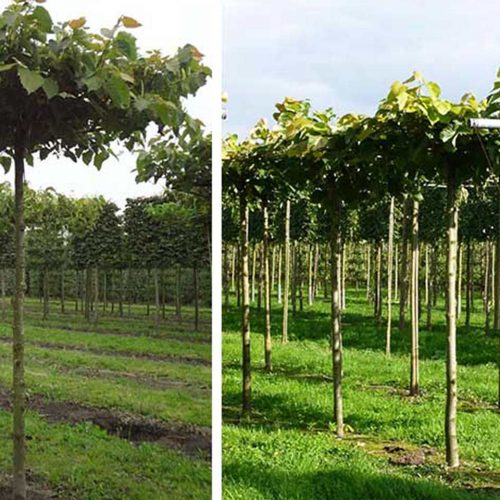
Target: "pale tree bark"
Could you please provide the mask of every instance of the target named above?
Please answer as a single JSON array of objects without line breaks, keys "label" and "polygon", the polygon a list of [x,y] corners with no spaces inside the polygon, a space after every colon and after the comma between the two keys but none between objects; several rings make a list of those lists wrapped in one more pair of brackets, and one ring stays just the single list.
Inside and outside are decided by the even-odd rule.
[{"label": "pale tree bark", "polygon": [[316,243],[315,246],[314,260],[313,273],[312,297],[313,304],[316,298],[318,283],[318,274],[320,255],[320,251],[319,244]]},{"label": "pale tree bark", "polygon": [[250,309],[249,268],[248,255],[249,251],[248,236],[248,227],[249,213],[245,198],[242,194],[240,197],[240,259],[242,299],[242,398],[242,415],[245,416],[249,415],[251,411],[251,361],[250,338]]},{"label": "pale tree bark", "polygon": [[282,334],[282,343],[285,344],[288,342],[288,312],[290,269],[290,202],[288,199],[286,202],[285,227],[285,250],[284,275],[283,298]]},{"label": "pale tree bark", "polygon": [[154,268],[153,271],[154,284],[155,296],[155,328],[158,332],[160,325],[161,314],[160,291],[159,276],[159,272],[158,268]]},{"label": "pale tree bark", "polygon": [[231,291],[235,292],[235,281],[236,261],[237,247],[235,246],[233,247],[232,247],[231,268]]},{"label": "pale tree bark", "polygon": [[297,263],[298,259],[297,252],[297,243],[295,240],[291,246],[291,257],[290,261],[291,273],[290,291],[292,307],[292,316],[294,319],[296,315],[297,305],[297,284],[298,278],[297,274],[298,268]]},{"label": "pale tree bark", "polygon": [[3,268],[1,269],[0,270],[0,277],[1,299],[1,309],[2,319],[5,319],[6,311],[6,286],[5,273],[5,269]]},{"label": "pale tree bark", "polygon": [[455,172],[453,167],[448,166],[448,175],[447,213],[448,221],[448,247],[447,264],[448,278],[447,301],[447,359],[446,370],[447,392],[445,419],[445,435],[447,463],[449,467],[459,467],[459,458],[456,423],[457,413],[457,372],[456,349],[457,277],[458,224],[458,199]]},{"label": "pale tree bark", "polygon": [[43,272],[43,319],[47,321],[49,314],[49,271],[47,267],[45,265]]},{"label": "pale tree bark", "polygon": [[271,293],[274,293],[275,287],[275,281],[276,261],[276,248],[273,244],[272,252],[271,267],[271,273],[270,277],[271,283]]},{"label": "pale tree bark", "polygon": [[395,253],[394,266],[394,287],[393,298],[394,298],[398,297],[399,291],[399,256],[398,245],[396,244],[397,245],[393,245],[394,253]]},{"label": "pale tree bark", "polygon": [[389,214],[388,242],[387,257],[387,317],[386,340],[386,356],[391,356],[391,339],[392,317],[392,288],[393,266],[393,257],[394,235],[394,197],[391,197],[390,203]]},{"label": "pale tree bark", "polygon": [[269,223],[268,208],[266,203],[264,203],[263,208],[263,256],[264,278],[264,299],[265,321],[264,349],[265,351],[265,369],[268,373],[272,371],[272,350],[271,327],[271,294],[269,270]]},{"label": "pale tree bark", "polygon": [[485,334],[488,335],[490,334],[490,322],[491,304],[490,281],[490,277],[491,257],[490,242],[486,240],[485,245],[485,266],[484,289],[484,300],[485,322]]},{"label": "pale tree bark", "polygon": [[251,301],[252,305],[255,301],[256,279],[256,274],[257,252],[257,245],[255,244],[253,245],[252,254],[252,265],[251,286]]},{"label": "pale tree bark", "polygon": [[367,243],[366,267],[366,299],[368,303],[370,302],[371,288],[371,247],[370,243]]},{"label": "pale tree bark", "polygon": [[412,210],[412,238],[411,253],[412,257],[411,268],[411,359],[410,382],[410,395],[415,396],[419,394],[419,242],[418,225],[419,203],[414,200]]},{"label": "pale tree bark", "polygon": [[345,285],[346,281],[346,263],[348,250],[347,246],[347,242],[342,244],[341,253],[341,308],[343,312],[346,307],[346,289]]},{"label": "pale tree bark", "polygon": [[313,303],[313,275],[314,261],[313,246],[309,244],[308,251],[308,304],[310,307]]},{"label": "pale tree bark", "polygon": [[456,298],[456,305],[457,309],[456,316],[457,320],[460,319],[462,310],[462,288],[463,252],[463,248],[459,241],[458,244],[458,277],[456,287],[457,287]]},{"label": "pale tree bark", "polygon": [[341,326],[341,304],[340,285],[341,259],[342,247],[340,227],[340,205],[338,201],[334,199],[334,206],[332,210],[331,262],[331,283],[332,289],[331,312],[332,358],[334,413],[334,419],[336,426],[336,434],[338,438],[344,438],[343,410],[342,387],[343,365],[342,339]]},{"label": "pale tree bark", "polygon": [[434,288],[435,272],[435,266],[436,252],[433,246],[429,252],[429,246],[427,243],[425,248],[426,252],[426,318],[426,328],[428,331],[432,330],[432,309]]},{"label": "pale tree bark", "polygon": [[470,325],[472,302],[472,269],[471,260],[472,256],[471,243],[469,239],[466,244],[466,305],[465,324],[467,333],[470,329]]},{"label": "pale tree bark", "polygon": [[26,397],[24,359],[24,305],[25,283],[25,251],[24,240],[25,232],[24,209],[24,148],[18,148],[15,154],[15,290],[13,302],[13,492],[14,500],[26,500],[25,439],[25,419]]},{"label": "pale tree bark", "polygon": [[195,262],[193,269],[193,277],[194,299],[195,312],[194,317],[194,327],[195,331],[199,331],[199,274],[198,267]]},{"label": "pale tree bark", "polygon": [[278,255],[278,274],[277,279],[278,283],[277,292],[277,298],[278,304],[282,304],[282,249],[280,245]]},{"label": "pale tree bark", "polygon": [[383,241],[381,240],[377,242],[376,263],[376,269],[375,292],[374,315],[377,323],[380,323],[382,318],[382,257]]},{"label": "pale tree bark", "polygon": [[405,320],[408,278],[408,230],[409,223],[408,219],[409,205],[409,199],[405,198],[403,206],[402,235],[400,276],[399,297],[399,330],[403,330],[405,327]]}]

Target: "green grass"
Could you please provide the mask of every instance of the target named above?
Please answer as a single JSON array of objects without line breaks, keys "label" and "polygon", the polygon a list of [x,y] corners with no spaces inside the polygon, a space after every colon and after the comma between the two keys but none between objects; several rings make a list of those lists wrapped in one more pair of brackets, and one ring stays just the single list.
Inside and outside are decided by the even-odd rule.
[{"label": "green grass", "polygon": [[[211,366],[184,362],[184,357],[210,361],[210,343],[197,341],[202,336],[209,340],[209,332],[195,332],[184,327],[185,332],[169,328],[170,322],[164,322],[158,332],[154,330],[152,317],[141,316],[139,305],[132,318],[103,315],[96,326],[87,322],[69,308],[64,316],[53,308],[48,321],[40,319],[40,303],[28,300],[28,311],[26,315],[26,380],[28,393],[59,401],[70,401],[175,423],[208,427],[211,422]],[[133,444],[124,439],[108,435],[105,431],[90,423],[75,425],[48,422],[38,413],[29,410],[27,415],[28,451],[28,464],[30,475],[47,484],[63,498],[86,499],[154,499],[210,499],[210,464],[204,456],[189,457],[180,451],[168,449],[154,443]],[[4,481],[11,468],[11,414],[0,410],[0,482]],[[3,340],[0,344],[0,386],[9,387],[11,379],[11,346]],[[167,361],[132,357],[142,353],[173,357]],[[11,336],[11,327],[6,320],[0,323],[0,337]],[[65,349],[42,347],[31,342],[55,344]],[[163,338],[149,336],[148,332],[156,332]],[[192,315],[192,309],[186,308],[186,315]],[[122,335],[133,332],[139,336]],[[113,355],[119,352],[129,355]]]},{"label": "green grass", "polygon": [[[444,469],[445,343],[443,304],[434,312],[435,322],[432,332],[421,331],[420,347],[422,397],[409,398],[405,391],[409,382],[409,332],[393,332],[393,354],[389,360],[384,356],[385,324],[376,326],[362,293],[349,290],[347,310],[343,317],[344,349],[344,399],[345,421],[350,432],[344,443],[334,440],[331,426],[332,412],[331,354],[329,348],[329,304],[319,301],[290,321],[290,343],[284,346],[279,343],[281,309],[275,304],[273,310],[273,374],[263,372],[263,316],[252,310],[253,415],[251,419],[240,422],[241,382],[240,366],[241,352],[238,311],[233,306],[224,316],[223,354],[224,364],[224,489],[226,498],[266,499],[289,498],[383,499],[388,498],[469,498],[472,494],[465,489],[475,487],[474,499],[491,491],[500,499],[500,416],[496,408],[498,384],[496,363],[498,338],[485,338],[481,328],[482,314],[473,314],[473,327],[468,334],[462,326],[458,335],[459,388],[460,405],[458,423],[459,441],[463,467],[453,472]],[[436,450],[423,466],[393,466],[383,448],[390,441],[410,450],[425,446]]]}]

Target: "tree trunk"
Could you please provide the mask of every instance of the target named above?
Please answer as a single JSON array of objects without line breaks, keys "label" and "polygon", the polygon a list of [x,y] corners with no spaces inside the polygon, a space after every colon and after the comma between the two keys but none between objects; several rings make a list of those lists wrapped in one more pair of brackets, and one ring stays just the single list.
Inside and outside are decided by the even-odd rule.
[{"label": "tree trunk", "polygon": [[255,294],[256,286],[255,288],[256,273],[257,251],[257,245],[255,244],[253,245],[252,254],[252,265],[251,286],[251,303],[253,304],[255,301]]},{"label": "tree trunk", "polygon": [[382,307],[381,308],[382,301],[382,288],[381,284],[382,278],[382,250],[383,244],[382,240],[377,242],[376,265],[376,283],[374,311],[375,313],[374,315],[377,323],[381,323]]},{"label": "tree trunk", "polygon": [[60,296],[61,313],[64,314],[65,312],[65,269],[63,266],[61,269],[61,298]]},{"label": "tree trunk", "polygon": [[26,500],[25,442],[25,411],[26,401],[24,371],[24,303],[25,281],[25,256],[24,237],[25,233],[24,210],[24,152],[23,148],[16,149],[15,158],[15,292],[13,302],[13,492],[14,500]]},{"label": "tree trunk", "polygon": [[295,241],[291,247],[291,292],[292,314],[293,318],[295,318],[297,309],[297,292],[298,270],[298,259],[297,242]]},{"label": "tree trunk", "polygon": [[457,372],[456,349],[457,279],[458,213],[458,201],[455,171],[453,167],[449,166],[447,188],[448,244],[447,266],[448,270],[447,309],[447,368],[446,372],[447,388],[447,395],[445,419],[445,434],[447,463],[449,467],[459,467],[459,457],[456,426],[457,408]]},{"label": "tree trunk", "polygon": [[278,304],[282,304],[282,249],[280,245],[278,255],[278,274],[277,278],[278,282],[277,293],[277,298]]},{"label": "tree trunk", "polygon": [[161,312],[160,291],[159,272],[158,268],[154,268],[153,271],[154,286],[155,294],[155,328],[157,332],[160,328]]},{"label": "tree trunk", "polygon": [[408,225],[409,199],[406,198],[403,205],[402,237],[400,277],[399,296],[399,330],[402,331],[405,327],[405,319],[406,305],[407,291],[408,269]]},{"label": "tree trunk", "polygon": [[261,245],[259,245],[260,252],[259,253],[259,266],[257,289],[257,311],[260,312],[262,307],[262,299],[263,277],[263,249]]},{"label": "tree trunk", "polygon": [[344,311],[346,307],[346,287],[345,289],[346,277],[347,243],[343,243],[341,250],[341,310]]},{"label": "tree trunk", "polygon": [[94,285],[93,296],[94,305],[93,318],[94,322],[97,323],[99,314],[98,309],[99,309],[98,305],[99,301],[99,271],[97,266],[95,266],[93,274],[94,274],[93,285]]},{"label": "tree trunk", "polygon": [[249,216],[248,209],[245,198],[241,194],[240,199],[240,253],[241,263],[240,267],[241,271],[242,305],[242,415],[244,416],[249,414],[251,410],[251,361],[250,338],[250,308],[248,248],[248,224]]},{"label": "tree trunk", "polygon": [[366,272],[366,299],[368,303],[370,302],[371,290],[371,246],[369,242],[367,245]]},{"label": "tree trunk", "polygon": [[313,271],[312,297],[312,299],[313,304],[316,298],[316,297],[318,285],[318,273],[319,265],[320,253],[319,244],[316,243],[315,246],[314,260]]},{"label": "tree trunk", "polygon": [[195,262],[193,269],[193,277],[194,299],[194,309],[195,307],[194,316],[194,328],[197,333],[199,330],[199,281],[198,268]]},{"label": "tree trunk", "polygon": [[6,312],[6,289],[5,274],[5,270],[3,267],[0,271],[0,276],[1,298],[1,308],[2,320],[6,319],[5,318]]},{"label": "tree trunk", "polygon": [[331,261],[331,274],[332,296],[331,306],[332,362],[333,379],[334,419],[336,426],[336,434],[338,438],[344,438],[343,411],[342,390],[343,360],[342,345],[341,322],[341,299],[340,292],[341,250],[340,213],[340,203],[335,199],[332,211]]},{"label": "tree trunk", "polygon": [[107,288],[108,283],[107,276],[108,274],[106,270],[105,270],[103,274],[103,311],[107,311],[108,293],[108,286]]},{"label": "tree trunk", "polygon": [[387,258],[387,318],[386,341],[386,356],[390,357],[391,351],[391,337],[392,315],[392,286],[393,264],[393,251],[394,229],[394,197],[391,197],[389,215],[388,243]]},{"label": "tree trunk", "polygon": [[44,267],[43,274],[43,319],[47,321],[49,314],[49,271],[47,267]]},{"label": "tree trunk", "polygon": [[84,272],[85,272],[85,318],[90,321],[91,302],[91,298],[90,294],[91,288],[91,273],[89,268],[87,267]]},{"label": "tree trunk", "polygon": [[[181,320],[181,315],[182,317],[181,310],[181,269],[180,265],[177,265],[176,270],[176,294],[175,298],[176,310],[176,318],[177,320]],[[238,297],[239,295],[239,288],[238,290]]]},{"label": "tree trunk", "polygon": [[458,246],[458,269],[457,292],[457,296],[456,303],[457,311],[456,316],[458,320],[461,317],[462,307],[462,272],[463,264],[462,266],[463,258],[463,248],[459,241]]},{"label": "tree trunk", "polygon": [[283,299],[282,333],[282,343],[285,344],[288,342],[288,309],[290,269],[290,202],[288,199],[286,202],[285,229],[285,258],[284,267],[285,265],[284,274]]},{"label": "tree trunk", "polygon": [[271,295],[269,269],[269,220],[267,204],[264,203],[263,210],[263,253],[264,275],[264,298],[265,320],[265,333],[264,338],[265,360],[265,369],[268,373],[272,371],[272,349],[271,326]]},{"label": "tree trunk", "polygon": [[435,274],[434,272],[435,266],[434,262],[436,257],[435,247],[432,247],[429,253],[429,246],[430,245],[426,244],[426,329],[431,332],[432,328],[432,310],[433,298],[434,284]]},{"label": "tree trunk", "polygon": [[411,279],[411,318],[412,322],[411,337],[411,362],[410,385],[410,395],[415,396],[419,394],[419,254],[418,225],[419,203],[413,200],[412,219],[412,256]]},{"label": "tree trunk", "polygon": [[466,316],[465,321],[466,331],[468,332],[470,329],[471,310],[472,304],[472,280],[471,271],[472,273],[471,264],[471,243],[468,239],[466,246]]},{"label": "tree trunk", "polygon": [[491,265],[490,252],[490,245],[489,241],[485,241],[485,257],[484,296],[485,327],[485,335],[489,336],[490,332],[490,308],[491,304],[490,283],[490,269]]}]

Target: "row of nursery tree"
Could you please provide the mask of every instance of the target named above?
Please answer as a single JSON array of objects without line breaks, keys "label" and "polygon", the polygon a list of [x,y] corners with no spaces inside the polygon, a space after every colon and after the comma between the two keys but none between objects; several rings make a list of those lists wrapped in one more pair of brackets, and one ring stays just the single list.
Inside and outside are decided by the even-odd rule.
[{"label": "row of nursery tree", "polygon": [[[85,17],[55,23],[45,5],[45,0],[13,0],[0,15],[0,163],[5,170],[14,169],[14,198],[13,217],[14,227],[13,362],[12,406],[13,410],[13,497],[17,500],[26,499],[26,444],[25,421],[26,399],[24,341],[24,300],[26,285],[25,260],[25,246],[29,238],[40,238],[41,230],[25,231],[29,214],[29,202],[25,184],[25,164],[34,166],[50,157],[62,156],[99,169],[109,157],[118,157],[119,149],[124,148],[136,156],[138,180],[160,182],[170,191],[194,196],[209,214],[211,160],[211,138],[203,133],[203,123],[189,116],[185,108],[185,100],[195,95],[211,75],[211,70],[202,63],[203,56],[195,46],[186,44],[171,55],[162,54],[159,50],[140,51],[136,38],[129,31],[141,27],[140,21],[125,15],[120,16],[113,27],[94,32],[89,29]],[[92,260],[100,251],[87,247],[84,237],[79,246],[82,252],[78,259],[99,269]],[[151,255],[147,255],[144,267],[159,258],[153,241],[157,234],[151,234],[145,250],[151,248]],[[153,209],[168,215],[172,208],[168,205],[161,204]],[[131,203],[130,210],[141,209]],[[190,204],[182,208],[190,213]],[[112,220],[113,209],[107,206]],[[193,252],[201,246],[198,241]]]},{"label": "row of nursery tree", "polygon": [[[176,315],[180,320],[182,303],[190,303],[195,305],[195,329],[199,322],[199,299],[204,296],[209,305],[206,280],[209,273],[209,215],[194,197],[173,192],[153,198],[128,199],[124,212],[120,213],[117,206],[101,197],[73,198],[58,193],[51,189],[40,191],[26,189],[25,214],[26,249],[26,295],[43,298],[43,318],[48,319],[50,299],[59,299],[62,314],[68,309],[67,301],[73,301],[75,310],[84,314],[87,319],[97,321],[99,311],[115,312],[121,316],[130,311],[131,303],[145,303],[148,315],[153,304],[156,324],[165,316],[165,304],[170,301],[175,307]],[[2,316],[7,312],[7,297],[13,290],[14,283],[12,270],[15,264],[13,215],[14,199],[10,184],[0,184],[0,283]],[[200,294],[200,271],[203,277],[205,293]]]},{"label": "row of nursery tree", "polygon": [[[265,369],[272,371],[271,292],[282,305],[282,343],[288,342],[289,300],[294,314],[307,303],[311,304],[320,293],[331,300],[331,338],[333,386],[333,417],[338,438],[344,437],[344,417],[342,391],[343,358],[341,314],[350,304],[345,292],[347,285],[366,288],[367,299],[373,302],[375,319],[385,322],[385,353],[390,358],[394,301],[399,306],[399,331],[411,330],[409,385],[411,395],[419,395],[419,327],[423,316],[428,328],[432,327],[432,313],[440,295],[445,298],[447,342],[446,357],[446,405],[444,413],[447,466],[459,466],[457,434],[457,319],[463,314],[465,325],[470,326],[471,312],[477,308],[473,292],[481,291],[486,334],[498,334],[500,323],[500,161],[498,132],[471,128],[470,118],[496,116],[499,110],[499,85],[482,101],[466,93],[458,103],[443,99],[438,84],[427,81],[417,72],[405,82],[395,82],[373,116],[350,114],[337,118],[331,109],[313,112],[309,102],[287,98],[277,105],[272,129],[261,119],[244,141],[232,134],[225,139],[223,155],[224,235],[224,283],[226,300],[233,289],[242,312],[242,414],[251,412],[250,307],[252,300],[265,317]],[[465,315],[461,306],[465,295]]]}]

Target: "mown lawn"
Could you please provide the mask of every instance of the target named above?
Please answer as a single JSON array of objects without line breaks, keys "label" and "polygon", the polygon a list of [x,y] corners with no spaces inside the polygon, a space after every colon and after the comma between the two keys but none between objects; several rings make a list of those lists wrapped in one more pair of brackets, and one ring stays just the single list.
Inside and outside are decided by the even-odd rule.
[{"label": "mown lawn", "polygon": [[[61,314],[53,303],[48,321],[41,320],[41,304],[28,300],[26,318],[26,378],[28,393],[27,434],[27,454],[31,495],[37,498],[53,497],[68,499],[209,499],[211,490],[211,468],[206,446],[210,439],[211,409],[210,326],[207,311],[203,312],[200,333],[191,327],[193,310],[185,307],[183,322],[177,322],[171,313],[157,330],[154,326],[154,316],[146,317],[144,306],[134,306],[131,317],[102,314],[97,324],[89,323],[68,307],[65,314]],[[11,379],[10,317],[5,317],[0,325],[0,496],[7,491],[11,466],[11,415],[5,401]],[[173,432],[165,438],[154,433],[165,428]],[[198,432],[205,442],[197,449]],[[182,446],[185,437],[190,447]]]},{"label": "mown lawn", "polygon": [[[350,290],[343,320],[345,357],[344,362],[344,406],[348,435],[344,441],[335,440],[331,427],[332,415],[331,354],[329,348],[329,304],[320,300],[290,320],[290,344],[280,345],[281,310],[276,303],[273,308],[273,374],[263,372],[263,314],[252,310],[253,416],[240,422],[239,413],[241,382],[240,370],[241,348],[239,329],[240,314],[234,305],[224,314],[223,353],[224,455],[224,492],[227,499],[293,499],[310,498],[361,499],[420,499],[500,498],[500,414],[496,407],[498,384],[496,361],[499,338],[485,338],[482,328],[483,317],[479,311],[473,315],[473,327],[468,334],[461,327],[458,335],[459,387],[460,403],[458,425],[460,450],[463,465],[457,472],[444,468],[445,338],[443,303],[434,313],[434,324],[431,333],[422,328],[420,343],[422,396],[415,398],[408,397],[410,333],[398,331],[394,320],[393,353],[390,359],[385,358],[385,323],[378,327],[371,317],[372,307],[367,305],[363,293]],[[426,457],[421,465],[395,465],[400,457]]]}]

